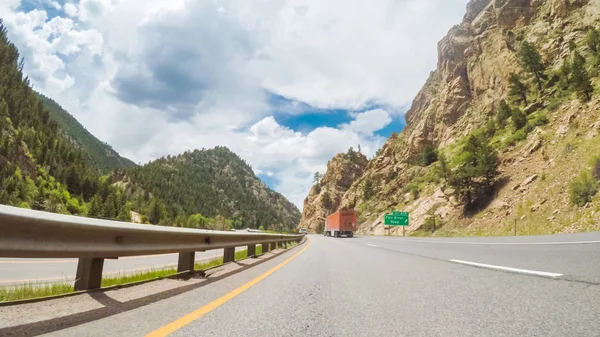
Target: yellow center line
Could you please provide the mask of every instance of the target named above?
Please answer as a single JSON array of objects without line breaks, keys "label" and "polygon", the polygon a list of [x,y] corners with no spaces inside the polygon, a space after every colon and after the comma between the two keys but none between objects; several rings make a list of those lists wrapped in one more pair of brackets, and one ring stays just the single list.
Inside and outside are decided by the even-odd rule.
[{"label": "yellow center line", "polygon": [[305,247],[297,253],[273,268],[245,284],[235,289],[229,293],[186,315],[146,335],[146,337],[161,337],[166,336],[180,329],[198,319],[239,295],[248,289],[255,285],[275,272],[291,261],[306,250],[311,242],[308,241]]}]

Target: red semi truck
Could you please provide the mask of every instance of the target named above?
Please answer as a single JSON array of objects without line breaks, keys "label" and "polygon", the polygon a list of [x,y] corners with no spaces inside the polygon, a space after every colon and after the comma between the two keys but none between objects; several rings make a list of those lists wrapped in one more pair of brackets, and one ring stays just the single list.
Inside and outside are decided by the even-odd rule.
[{"label": "red semi truck", "polygon": [[355,210],[343,210],[329,215],[326,219],[324,236],[330,236],[339,237],[343,235],[349,237],[353,237],[356,226],[357,216]]}]

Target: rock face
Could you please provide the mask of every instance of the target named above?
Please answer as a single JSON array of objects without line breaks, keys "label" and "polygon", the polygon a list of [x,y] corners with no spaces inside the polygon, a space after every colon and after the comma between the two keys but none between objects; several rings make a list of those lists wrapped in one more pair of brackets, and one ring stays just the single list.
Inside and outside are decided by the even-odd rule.
[{"label": "rock face", "polygon": [[340,206],[341,199],[344,194],[350,187],[363,173],[368,161],[366,157],[361,153],[352,151],[347,153],[337,155],[328,162],[327,169],[320,182],[311,188],[309,194],[304,201],[304,205],[299,228],[304,228],[311,232],[315,232],[324,226],[325,220],[328,215],[337,211]]},{"label": "rock face", "polygon": [[[428,209],[435,205],[436,213],[445,220],[461,218],[461,206],[443,182],[420,182],[427,189],[420,195],[409,195],[411,182],[427,174],[428,169],[414,164],[425,148],[431,146],[442,149],[451,147],[456,141],[482,126],[497,113],[496,108],[501,99],[507,99],[510,73],[523,73],[516,52],[524,39],[535,45],[549,69],[557,69],[570,54],[569,44],[572,40],[582,46],[589,27],[598,26],[600,7],[598,0],[470,0],[463,21],[451,29],[438,44],[438,63],[413,101],[406,115],[406,128],[399,134],[393,134],[366,167],[361,177],[357,177],[342,197],[337,208],[353,208],[359,210],[361,223],[359,233],[383,234],[382,218],[384,213],[396,208],[414,212],[409,231],[418,230]],[[524,144],[499,151],[502,162],[500,169],[506,181],[514,181],[507,190],[526,177],[524,172],[529,170],[529,177],[539,169],[534,158],[546,157],[546,143],[555,144],[551,138],[555,134],[567,134],[571,122],[570,118],[549,116],[550,124],[544,131],[531,132]],[[490,214],[512,215],[518,201],[511,195],[505,195],[500,209],[496,203],[490,209]],[[302,221],[313,221],[324,214],[317,215],[313,204],[318,195],[313,188],[307,200]],[[545,108],[548,100],[543,98],[538,102],[530,102],[524,108],[530,115]],[[374,196],[365,197],[365,183],[373,187]],[[581,108],[586,113],[593,110],[593,105]],[[597,134],[592,127],[588,139],[592,138]],[[560,128],[561,119],[566,126]],[[304,222],[301,226],[308,227],[308,223]],[[588,125],[595,125],[593,119]]]}]

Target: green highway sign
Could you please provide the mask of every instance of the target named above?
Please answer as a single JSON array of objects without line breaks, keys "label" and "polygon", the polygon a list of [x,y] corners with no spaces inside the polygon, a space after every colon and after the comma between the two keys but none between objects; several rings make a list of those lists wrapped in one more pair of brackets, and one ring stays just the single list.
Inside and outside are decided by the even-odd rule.
[{"label": "green highway sign", "polygon": [[388,214],[384,215],[384,225],[393,226],[408,226],[409,224],[409,219],[408,212],[393,212],[393,214]]}]

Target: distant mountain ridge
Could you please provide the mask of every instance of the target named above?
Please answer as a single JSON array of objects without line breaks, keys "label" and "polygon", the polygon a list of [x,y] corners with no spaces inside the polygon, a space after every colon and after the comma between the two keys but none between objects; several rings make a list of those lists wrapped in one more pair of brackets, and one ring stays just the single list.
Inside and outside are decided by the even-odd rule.
[{"label": "distant mountain ridge", "polygon": [[134,162],[121,156],[109,145],[101,141],[92,134],[71,115],[65,110],[55,101],[37,92],[37,98],[41,100],[45,107],[50,113],[50,117],[57,122],[60,127],[70,139],[88,155],[91,163],[104,173],[110,172],[111,170],[123,168],[129,168],[137,166]]},{"label": "distant mountain ridge", "polygon": [[212,149],[189,151],[177,156],[169,156],[158,159],[142,166],[125,171],[132,181],[170,205],[167,211],[173,219],[179,214],[190,214],[199,213],[207,217],[224,216],[232,220],[234,227],[270,228],[275,229],[296,227],[300,218],[300,211],[282,195],[272,190],[256,177],[251,167],[226,147],[217,147]]}]

